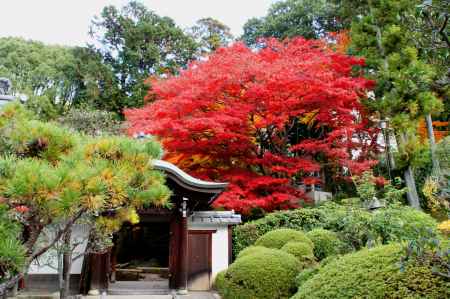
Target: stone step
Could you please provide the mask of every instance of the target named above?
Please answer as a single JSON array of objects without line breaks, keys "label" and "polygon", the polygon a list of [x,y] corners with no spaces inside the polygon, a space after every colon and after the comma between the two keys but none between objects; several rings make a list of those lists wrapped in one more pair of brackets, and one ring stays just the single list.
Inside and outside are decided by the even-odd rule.
[{"label": "stone step", "polygon": [[109,295],[167,295],[171,293],[169,286],[168,280],[163,280],[161,281],[117,281],[109,285],[108,292]]},{"label": "stone step", "polygon": [[120,289],[109,289],[108,292],[108,298],[112,295],[162,295],[169,295],[171,290],[167,289],[128,289],[122,288]]}]

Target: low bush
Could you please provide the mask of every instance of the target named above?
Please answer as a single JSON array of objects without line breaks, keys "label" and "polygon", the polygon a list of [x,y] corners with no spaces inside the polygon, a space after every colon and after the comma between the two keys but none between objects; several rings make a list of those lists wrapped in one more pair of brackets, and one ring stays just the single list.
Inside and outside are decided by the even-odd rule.
[{"label": "low bush", "polygon": [[296,276],[295,281],[296,285],[300,288],[303,284],[315,275],[317,274],[320,268],[321,267],[311,267],[303,270]]},{"label": "low bush", "polygon": [[404,253],[402,246],[398,244],[390,244],[376,247],[372,249],[364,249],[358,252],[350,254],[334,260],[324,266],[314,275],[301,284],[298,292],[292,299],[315,298],[429,298],[450,298],[450,282],[441,276],[435,275],[430,265],[417,263],[407,265],[402,272],[399,265],[400,258]]},{"label": "low bush", "polygon": [[241,251],[237,257],[237,259],[250,255],[263,252],[269,252],[274,249],[269,248],[261,246],[249,246]]},{"label": "low bush", "polygon": [[289,298],[296,290],[295,278],[299,272],[301,267],[299,261],[292,255],[280,250],[269,250],[271,251],[259,252],[245,256],[238,259],[224,272],[219,274],[216,279],[215,285],[223,299],[274,299]]},{"label": "low bush", "polygon": [[277,212],[270,214],[263,218],[238,226],[234,231],[233,240],[234,252],[236,256],[242,249],[255,243],[257,239],[269,231],[281,228],[286,228],[305,231],[309,231],[316,228],[321,228],[336,232],[340,240],[344,243],[345,251],[359,250],[367,245],[384,244],[394,241],[413,239],[419,235],[420,231],[431,230],[436,231],[436,222],[431,216],[410,207],[397,205],[376,211],[372,213],[363,208],[352,206],[345,206],[332,203],[328,203],[316,208],[304,208],[291,211]]},{"label": "low bush", "polygon": [[330,231],[318,228],[319,229],[314,229],[308,232],[306,235],[314,244],[314,255],[319,261],[329,256],[335,255],[341,252],[343,247],[343,243],[339,239],[337,233]]},{"label": "low bush", "polygon": [[279,249],[283,247],[286,243],[291,242],[299,242],[308,244],[313,249],[313,244],[311,240],[307,238],[303,232],[290,229],[276,229],[265,234],[256,240],[255,245],[258,246],[263,246],[263,247]]},{"label": "low bush", "polygon": [[268,214],[264,217],[236,227],[233,231],[233,251],[236,257],[242,249],[254,244],[259,237],[272,230],[280,228],[288,228],[298,230],[310,230],[316,227],[321,227],[326,218],[326,216],[324,212],[318,209],[306,208],[284,211],[279,211]]},{"label": "low bush", "polygon": [[410,207],[404,206],[397,206],[392,208],[382,209],[374,213],[371,220],[371,225],[382,244],[386,244],[392,241],[402,241],[415,240],[419,235],[428,234],[430,230],[433,234],[437,234],[437,221],[429,215]]},{"label": "low bush", "polygon": [[281,249],[281,250],[293,255],[294,256],[300,261],[302,269],[310,267],[314,265],[315,263],[315,259],[313,251],[313,249],[308,243],[294,242],[287,242]]}]

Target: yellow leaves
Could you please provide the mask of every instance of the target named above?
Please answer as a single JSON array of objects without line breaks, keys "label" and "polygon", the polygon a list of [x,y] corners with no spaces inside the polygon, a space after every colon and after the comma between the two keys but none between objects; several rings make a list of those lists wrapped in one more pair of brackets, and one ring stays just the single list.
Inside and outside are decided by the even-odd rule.
[{"label": "yellow leaves", "polygon": [[314,123],[314,121],[316,117],[319,112],[319,110],[317,109],[310,112],[306,113],[301,117],[299,117],[300,124],[301,123],[307,125],[310,129]]},{"label": "yellow leaves", "polygon": [[112,168],[107,168],[103,170],[101,174],[102,179],[107,180],[105,181],[109,181],[112,180],[113,176],[114,175],[112,170],[110,169]]},{"label": "yellow leaves", "polygon": [[93,211],[97,211],[103,208],[105,201],[104,197],[101,195],[89,195],[91,196],[86,196],[83,201],[83,204],[88,210]]},{"label": "yellow leaves", "polygon": [[167,157],[166,158],[167,161],[176,165],[182,169],[187,169],[195,165],[200,167],[205,165],[211,162],[211,159],[209,155],[205,155],[197,154],[189,156],[186,156],[182,154],[175,154]]},{"label": "yellow leaves", "polygon": [[448,237],[450,234],[450,220],[446,220],[446,221],[441,222],[437,227],[441,233]]},{"label": "yellow leaves", "polygon": [[448,209],[449,205],[447,201],[443,199],[438,196],[439,188],[439,184],[438,179],[432,177],[428,177],[425,182],[424,187],[423,185],[422,191],[424,195],[427,199],[427,205],[431,212],[434,213],[439,214],[440,211],[442,211],[442,208]]},{"label": "yellow leaves", "polygon": [[122,222],[122,223],[127,221],[131,223],[131,224],[135,224],[139,223],[140,219],[138,214],[136,210],[134,208],[130,208],[126,209],[122,208],[123,209],[119,209],[117,213],[116,218],[117,219]]},{"label": "yellow leaves", "polygon": [[408,105],[408,109],[410,113],[412,116],[416,116],[419,112],[419,108],[420,110],[418,103],[414,101],[413,101]]}]

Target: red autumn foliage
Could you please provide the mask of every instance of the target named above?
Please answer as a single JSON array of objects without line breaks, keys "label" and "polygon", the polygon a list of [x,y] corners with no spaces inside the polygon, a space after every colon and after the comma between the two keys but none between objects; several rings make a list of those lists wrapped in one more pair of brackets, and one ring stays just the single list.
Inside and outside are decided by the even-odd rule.
[{"label": "red autumn foliage", "polygon": [[370,130],[360,100],[373,85],[372,81],[352,76],[353,67],[363,65],[363,60],[332,51],[323,41],[311,41],[298,38],[288,41],[268,40],[266,48],[257,51],[250,49],[241,43],[219,49],[206,60],[194,62],[177,76],[152,81],[148,98],[154,100],[143,108],[125,111],[125,115],[130,124],[130,133],[144,132],[160,137],[166,151],[166,158],[191,174],[205,179],[230,182],[229,188],[215,202],[215,206],[247,213],[256,207],[267,211],[297,207],[308,200],[299,185],[317,183],[322,179],[314,174],[327,172],[333,180],[364,171],[374,165],[368,156],[375,143],[376,132]]}]

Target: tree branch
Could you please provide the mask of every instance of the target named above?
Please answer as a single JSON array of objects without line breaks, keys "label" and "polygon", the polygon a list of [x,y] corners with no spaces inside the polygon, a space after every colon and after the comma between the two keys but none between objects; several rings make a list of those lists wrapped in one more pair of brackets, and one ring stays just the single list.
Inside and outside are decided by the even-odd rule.
[{"label": "tree branch", "polygon": [[60,239],[72,226],[83,214],[85,211],[86,213],[86,208],[83,208],[71,219],[66,223],[65,227],[57,232],[55,238],[47,245],[31,255],[28,259],[28,264],[29,264],[36,258],[43,254],[49,249],[55,245]]},{"label": "tree branch", "polygon": [[445,18],[444,22],[440,30],[439,29],[439,33],[444,41],[445,43],[446,41],[447,47],[449,47],[450,49],[450,41],[448,37],[445,32],[444,32],[447,26],[449,18],[449,15],[446,15]]}]

